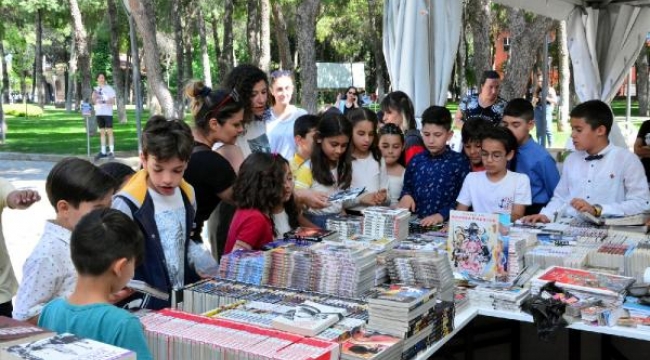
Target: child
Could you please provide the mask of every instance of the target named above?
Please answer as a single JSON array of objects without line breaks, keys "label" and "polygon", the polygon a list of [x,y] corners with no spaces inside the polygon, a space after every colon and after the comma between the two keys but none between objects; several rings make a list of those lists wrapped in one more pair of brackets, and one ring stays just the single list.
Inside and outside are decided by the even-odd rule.
[{"label": "child", "polygon": [[[381,155],[376,143],[377,116],[374,112],[365,108],[351,109],[346,115],[352,125],[352,174],[351,187],[356,188],[365,188],[365,192],[376,193],[379,200],[386,201],[386,189],[381,189],[380,182],[380,163]],[[364,206],[355,206],[345,211],[354,214],[359,215]]]},{"label": "child", "polygon": [[469,161],[473,171],[481,171],[485,170],[482,162],[481,153],[481,142],[483,133],[494,126],[480,118],[471,118],[466,121],[461,129],[463,152]]},{"label": "child", "polygon": [[474,212],[489,213],[503,213],[511,215],[511,221],[515,221],[524,215],[525,206],[531,204],[530,181],[526,175],[507,170],[507,163],[513,158],[517,146],[515,136],[507,129],[502,127],[492,128],[484,133],[481,145],[481,154],[486,171],[474,172],[467,174],[457,200],[457,210],[466,211],[472,206]]},{"label": "child", "polygon": [[[143,167],[114,198],[113,207],[129,215],[139,226],[145,237],[145,260],[136,268],[134,278],[140,280],[161,291],[168,293],[200,279],[194,254],[201,254],[201,246],[190,239],[196,208],[194,189],[182,178],[193,150],[193,138],[189,126],[182,120],[168,120],[161,116],[154,116],[147,121],[142,134],[142,152],[140,157]],[[137,293],[128,299],[130,307],[139,307],[157,310],[171,305],[169,301],[146,297],[142,299],[142,294]],[[216,266],[216,263],[205,266]]]},{"label": "child", "polygon": [[508,128],[513,134],[517,140],[518,146],[516,160],[516,171],[526,175],[530,178],[531,198],[532,204],[526,207],[525,215],[537,214],[551,199],[553,192],[559,181],[560,175],[555,162],[548,152],[531,138],[530,132],[535,125],[534,118],[534,110],[531,103],[522,98],[511,100],[505,108],[502,125]]},{"label": "child", "polygon": [[383,124],[392,123],[400,127],[404,133],[405,139],[404,156],[407,165],[413,157],[419,153],[425,151],[425,146],[417,129],[417,124],[415,118],[415,112],[413,104],[407,94],[401,91],[395,91],[387,95],[381,102],[381,109],[383,113]]},{"label": "child", "polygon": [[253,153],[243,162],[234,186],[234,199],[238,207],[233,218],[227,240],[224,253],[227,254],[238,249],[248,249],[258,250],[275,238],[298,226],[298,211],[293,199],[293,177],[289,167],[289,163],[279,154]]},{"label": "child", "polygon": [[446,145],[453,134],[451,130],[451,115],[448,109],[438,106],[431,106],[422,113],[422,136],[427,151],[416,155],[406,169],[401,199],[398,206],[416,212],[421,221],[421,225],[427,226],[441,223],[449,218],[449,213],[454,207],[462,182],[471,169],[470,165],[464,155],[453,151]]},{"label": "child", "polygon": [[293,138],[293,129],[297,118],[307,114],[305,110],[297,107],[291,104],[291,100],[294,92],[294,83],[292,71],[282,70],[277,70],[270,73],[271,82],[270,87],[270,100],[272,105],[269,112],[270,118],[266,124],[266,128],[272,152],[276,152],[282,155],[286,159],[292,159],[296,150]]},{"label": "child", "polygon": [[72,293],[76,279],[76,273],[70,257],[69,241],[71,232],[81,217],[94,209],[110,207],[112,195],[117,187],[112,177],[88,161],[77,158],[67,158],[54,165],[46,180],[46,190],[48,198],[56,213],[56,219],[46,222],[41,239],[23,265],[23,278],[17,294],[13,317],[19,320],[28,320],[35,324],[44,305],[52,299]]},{"label": "child", "polygon": [[319,121],[319,116],[307,114],[299,117],[295,121],[293,130],[294,132],[294,139],[296,148],[296,152],[292,159],[288,159],[289,161],[292,173],[295,174],[297,171],[311,156],[314,141],[314,137]]},{"label": "child", "polygon": [[[352,127],[348,119],[340,115],[324,115],[320,121],[314,138],[315,142],[310,160],[297,170],[295,186],[298,190],[307,189],[328,194],[350,188],[352,178],[351,151],[350,140],[352,136]],[[319,227],[324,228],[327,218],[340,214],[344,208],[360,204],[375,205],[374,194],[368,193],[353,201],[344,203],[338,202],[331,203],[326,207],[321,209],[309,208],[305,213],[306,218]]]},{"label": "child", "polygon": [[121,189],[136,172],[129,166],[123,163],[112,161],[99,165],[99,168],[114,178],[118,185],[118,189]]},{"label": "child", "polygon": [[613,122],[613,115],[609,106],[600,100],[591,100],[576,106],[570,113],[572,130],[571,137],[576,150],[568,156],[564,163],[560,180],[549,203],[536,215],[527,216],[523,220],[527,222],[549,222],[566,211],[567,215],[574,216],[581,212],[587,212],[597,217],[604,215],[611,216],[618,216],[638,214],[650,210],[650,194],[643,167],[637,156],[626,149],[610,144],[608,138]]},{"label": "child", "polygon": [[395,124],[390,123],[383,126],[379,131],[379,147],[382,156],[380,174],[381,179],[380,183],[387,189],[391,207],[397,206],[402,191],[404,174],[405,169],[403,165],[402,152],[404,144],[404,136],[401,129]]},{"label": "child", "polygon": [[[0,264],[4,264],[0,270],[0,316],[11,317],[13,310],[11,299],[15,294],[18,286],[4,238],[1,221],[0,223]],[[6,180],[0,178],[0,218],[5,207],[12,209],[26,209],[36,202],[40,200],[40,196],[37,191],[25,189],[17,190]]]},{"label": "child", "polygon": [[111,304],[111,295],[122,289],[133,276],[136,264],[142,260],[144,249],[144,240],[136,224],[120,211],[112,209],[97,209],[84,216],[73,231],[70,240],[71,258],[78,275],[76,286],[73,293],[69,297],[59,298],[50,302],[44,307],[38,322],[38,326],[62,333],[70,333],[134,351],[139,359],[153,359],[147,346],[142,326],[136,316]]}]

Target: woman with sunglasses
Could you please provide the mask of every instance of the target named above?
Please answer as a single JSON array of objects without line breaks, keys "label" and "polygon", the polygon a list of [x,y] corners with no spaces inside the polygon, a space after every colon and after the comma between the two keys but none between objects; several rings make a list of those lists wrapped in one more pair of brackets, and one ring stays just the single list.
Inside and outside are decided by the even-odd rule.
[{"label": "woman with sunglasses", "polygon": [[[202,242],[201,233],[205,222],[222,200],[232,201],[232,187],[236,178],[236,174],[229,161],[220,154],[211,150],[216,142],[233,146],[243,131],[244,106],[237,99],[236,91],[212,90],[200,81],[193,81],[187,85],[185,91],[187,96],[191,101],[190,107],[194,120],[193,136],[194,140],[194,149],[184,174],[184,179],[193,186],[196,194],[197,204],[197,210],[195,220],[195,226],[190,237],[197,242]],[[214,255],[221,254],[226,242],[211,244]]]},{"label": "woman with sunglasses", "polygon": [[271,77],[270,98],[272,106],[270,110],[270,117],[266,124],[267,135],[268,135],[272,152],[281,154],[285,159],[293,159],[296,149],[294,137],[294,124],[297,118],[308,113],[305,110],[292,105],[291,101],[294,89],[294,83],[291,71],[283,70],[276,70],[271,73]]},{"label": "woman with sunglasses", "polygon": [[341,112],[341,113],[345,115],[352,109],[360,107],[359,102],[359,94],[357,88],[353,86],[350,86],[343,95],[339,94],[337,96],[337,107]]}]

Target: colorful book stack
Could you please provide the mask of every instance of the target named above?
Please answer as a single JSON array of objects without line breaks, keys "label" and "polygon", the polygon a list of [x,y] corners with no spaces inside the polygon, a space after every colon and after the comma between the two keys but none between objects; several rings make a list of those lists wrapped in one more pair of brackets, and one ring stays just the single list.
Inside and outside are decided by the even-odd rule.
[{"label": "colorful book stack", "polygon": [[362,230],[363,216],[347,215],[338,215],[327,219],[326,224],[326,229],[328,230],[335,231],[338,235],[338,240],[342,242],[348,239],[354,235],[361,234]]},{"label": "colorful book stack", "polygon": [[343,241],[344,244],[349,245],[358,245],[372,250],[377,253],[381,253],[391,249],[395,247],[398,243],[397,239],[391,238],[376,238],[358,234],[357,235],[353,235],[349,238]]},{"label": "colorful book stack", "polygon": [[528,297],[531,289],[515,287],[506,289],[489,288],[479,286],[467,291],[471,304],[478,307],[499,310],[514,312],[521,312],[521,305]]},{"label": "colorful book stack", "polygon": [[403,347],[402,339],[382,332],[365,329],[360,329],[354,333],[350,339],[342,343],[341,360],[354,360],[363,359],[384,360],[400,359]]},{"label": "colorful book stack", "polygon": [[626,276],[634,277],[638,282],[643,282],[643,276],[646,268],[650,266],[650,242],[646,241],[642,241],[637,244],[631,252],[626,255],[626,259],[625,263],[624,274]]},{"label": "colorful book stack", "polygon": [[267,284],[270,273],[270,264],[271,256],[270,252],[264,251],[259,251],[237,250],[221,258],[219,270],[219,277],[226,278],[251,284],[262,285]]},{"label": "colorful book stack", "polygon": [[527,240],[525,234],[519,233],[511,233],[510,235],[508,251],[508,281],[510,282],[514,281],[525,267],[525,256]]},{"label": "colorful book stack", "polygon": [[434,300],[437,290],[418,287],[410,287],[391,285],[375,289],[367,298],[369,313],[368,330],[381,331],[404,339],[402,354],[402,359],[412,359],[417,353],[453,330],[454,307],[452,302],[442,302]]},{"label": "colorful book stack", "polygon": [[399,241],[406,239],[409,233],[409,228],[410,212],[405,209],[392,209],[385,207],[374,206],[366,208],[362,212],[364,216],[363,225],[363,235],[368,237],[380,239],[385,238],[395,239]]},{"label": "colorful book stack", "polygon": [[360,247],[346,246],[322,243],[310,248],[314,253],[312,265],[312,286],[308,290],[341,296],[355,298],[359,297],[374,286],[376,263],[376,256],[373,251]]},{"label": "colorful book stack", "polygon": [[337,359],[340,355],[339,344],[314,338],[308,338],[297,335],[224,320],[189,314],[167,309],[158,312],[145,315],[140,319],[145,329],[145,335],[154,358],[159,359],[179,360],[192,359],[198,360],[209,359],[286,359],[325,360]]},{"label": "colorful book stack", "polygon": [[436,252],[416,250],[396,250],[389,251],[385,256],[391,283],[409,286],[420,286],[428,288],[437,288],[439,293],[445,292],[454,288],[454,280],[453,273],[449,259],[447,255]]}]

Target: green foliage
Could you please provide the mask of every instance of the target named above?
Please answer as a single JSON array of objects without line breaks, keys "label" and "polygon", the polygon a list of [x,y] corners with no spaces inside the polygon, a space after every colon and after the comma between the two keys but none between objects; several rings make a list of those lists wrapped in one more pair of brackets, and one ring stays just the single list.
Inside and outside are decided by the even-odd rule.
[{"label": "green foliage", "polygon": [[43,114],[43,109],[38,106],[29,104],[25,105],[26,104],[3,104],[3,109],[5,114],[10,116],[21,117],[25,117],[26,113],[28,117],[41,117]]},{"label": "green foliage", "polygon": [[92,76],[94,80],[101,71],[107,75],[107,80],[109,83],[112,82],[112,71],[111,60],[112,58],[110,48],[109,40],[105,36],[97,37],[95,45],[93,47],[91,56],[92,60],[91,66]]}]

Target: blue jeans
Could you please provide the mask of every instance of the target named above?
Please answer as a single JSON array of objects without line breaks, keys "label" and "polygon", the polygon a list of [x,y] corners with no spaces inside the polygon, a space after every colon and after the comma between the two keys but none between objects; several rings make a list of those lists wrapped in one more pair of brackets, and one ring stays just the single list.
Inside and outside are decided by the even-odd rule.
[{"label": "blue jeans", "polygon": [[537,105],[534,109],[534,116],[536,127],[537,142],[541,144],[545,136],[546,140],[546,147],[552,147],[552,140],[553,118],[553,107],[546,105],[546,117],[547,118],[543,119],[543,110],[542,106]]}]

